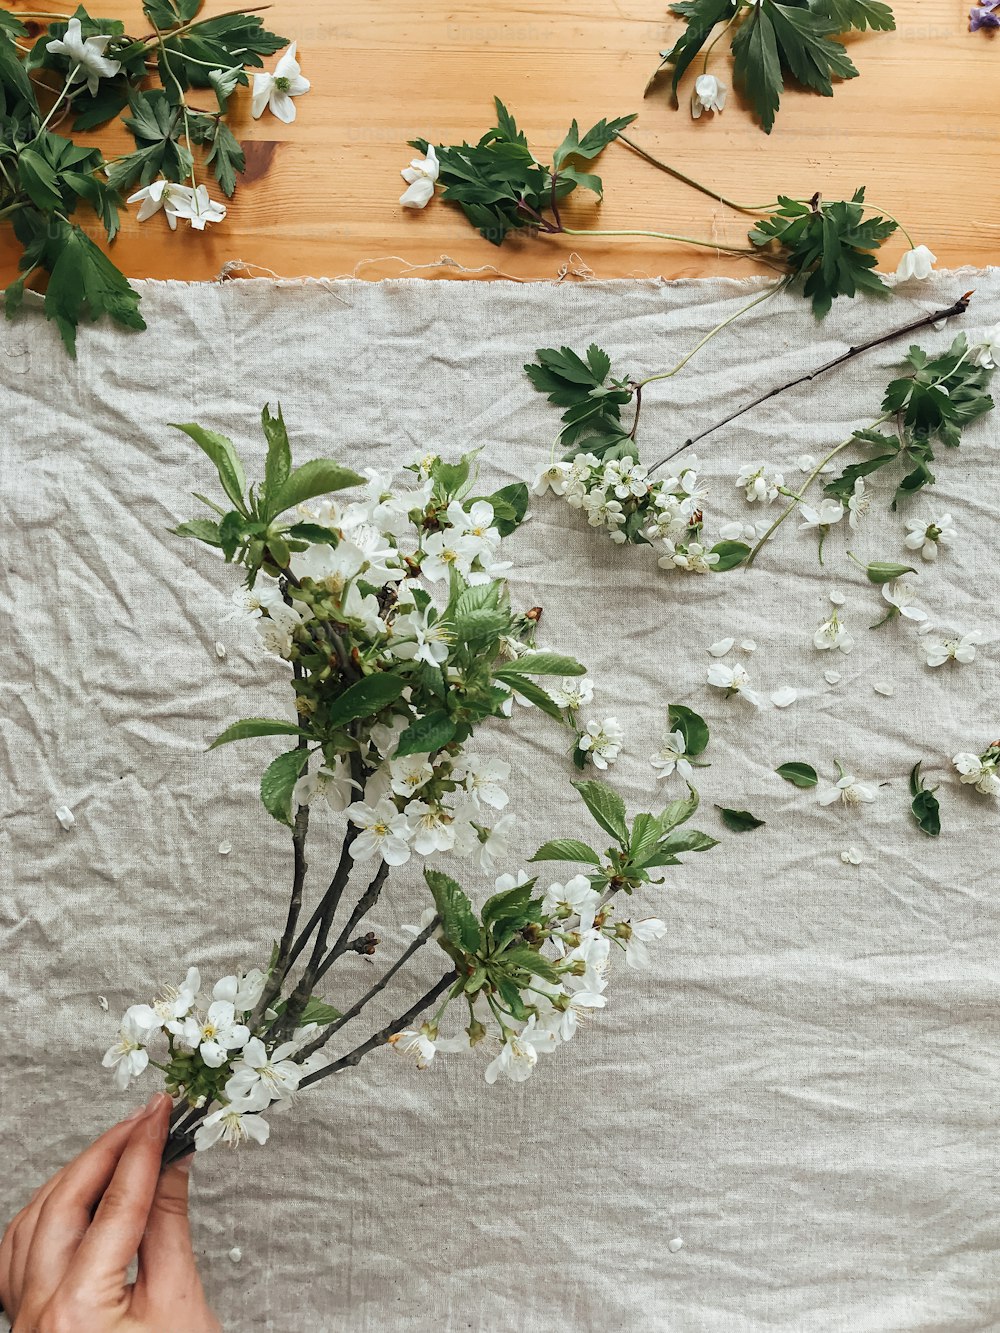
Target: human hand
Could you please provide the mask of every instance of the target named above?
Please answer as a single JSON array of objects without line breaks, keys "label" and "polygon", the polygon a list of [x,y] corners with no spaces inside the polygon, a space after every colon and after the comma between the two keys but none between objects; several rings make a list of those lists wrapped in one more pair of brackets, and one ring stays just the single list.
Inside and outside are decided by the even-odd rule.
[{"label": "human hand", "polygon": [[[9,1224],[0,1243],[0,1299],[16,1333],[208,1333],[221,1333],[221,1326],[206,1303],[191,1245],[187,1207],[190,1158],[161,1171],[161,1156],[169,1126],[171,1099],[162,1093],[104,1134],[45,1183]],[[138,1274],[134,1285],[126,1284],[126,1270],[138,1252]]]}]

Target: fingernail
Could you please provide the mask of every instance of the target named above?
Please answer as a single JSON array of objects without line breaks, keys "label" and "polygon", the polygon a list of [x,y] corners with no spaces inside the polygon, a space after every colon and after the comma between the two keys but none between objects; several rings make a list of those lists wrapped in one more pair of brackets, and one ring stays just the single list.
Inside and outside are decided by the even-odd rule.
[{"label": "fingernail", "polygon": [[142,1105],[137,1107],[124,1118],[124,1122],[135,1120],[139,1118],[147,1112],[147,1105]]},{"label": "fingernail", "polygon": [[165,1093],[159,1092],[152,1096],[147,1104],[146,1111],[151,1114],[162,1108],[165,1103],[169,1103],[173,1100]]},{"label": "fingernail", "polygon": [[194,1153],[189,1153],[174,1164],[178,1170],[186,1174],[190,1174],[194,1160]]}]

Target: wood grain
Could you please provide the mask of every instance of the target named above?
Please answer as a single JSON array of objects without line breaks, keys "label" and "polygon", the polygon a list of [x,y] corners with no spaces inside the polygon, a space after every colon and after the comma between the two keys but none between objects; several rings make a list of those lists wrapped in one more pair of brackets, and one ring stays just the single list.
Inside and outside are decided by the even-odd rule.
[{"label": "wood grain", "polygon": [[[753,263],[657,240],[525,237],[497,248],[482,240],[456,211],[436,200],[421,213],[398,207],[407,139],[420,134],[441,143],[476,137],[491,123],[493,93],[507,101],[541,155],[559,142],[572,116],[586,125],[601,117],[640,112],[632,132],[650,151],[739,200],[759,202],[777,194],[843,196],[861,184],[946,266],[996,263],[1000,252],[1000,185],[996,119],[1000,106],[1000,42],[985,33],[969,34],[967,0],[896,0],[898,32],[848,38],[861,78],[837,86],[834,100],[788,92],[773,133],[765,137],[736,98],[721,116],[693,121],[686,107],[674,111],[664,85],[643,101],[643,87],[680,25],[657,0],[572,0],[564,7],[500,0],[484,9],[428,0],[419,9],[403,0],[369,0],[349,7],[326,0],[275,0],[265,18],[270,27],[296,39],[313,92],[298,101],[299,119],[287,129],[268,114],[254,123],[243,92],[234,131],[246,146],[249,169],[224,222],[202,237],[186,228],[171,235],[161,215],[141,225],[128,216],[112,253],[129,276],[209,280],[232,260],[285,276],[463,276],[448,260],[488,276],[492,267],[519,279],[549,279],[585,264],[599,277],[737,275],[755,272]],[[607,194],[603,206],[581,201],[566,211],[569,225],[664,230],[741,244],[748,221],[661,174],[618,144],[600,159]],[[104,4],[137,32],[147,31],[137,0]],[[129,145],[122,131],[94,135],[112,153]],[[729,82],[729,58],[721,43],[712,68]],[[8,243],[0,258],[8,276],[17,256]],[[208,0],[206,14],[232,8],[233,0]],[[892,243],[882,266],[893,268],[903,244]]]}]

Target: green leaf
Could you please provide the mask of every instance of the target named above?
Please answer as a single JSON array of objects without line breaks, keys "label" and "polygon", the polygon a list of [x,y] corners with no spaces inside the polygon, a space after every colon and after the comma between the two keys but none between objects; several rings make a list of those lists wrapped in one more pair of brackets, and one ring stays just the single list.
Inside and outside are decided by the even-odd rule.
[{"label": "green leaf", "polygon": [[526,944],[512,947],[505,950],[495,960],[504,967],[513,967],[540,977],[551,983],[559,983],[560,975],[551,962],[530,946]]},{"label": "green leaf", "polygon": [[866,567],[867,576],[873,584],[882,585],[901,577],[907,573],[916,573],[914,567],[890,562],[871,562]]},{"label": "green leaf", "polygon": [[609,121],[602,119],[581,137],[575,118],[563,141],[555,151],[553,157],[554,166],[558,169],[570,158],[574,157],[591,160],[596,157],[617,137],[618,133],[637,119],[636,113]]},{"label": "green leaf", "polygon": [[351,487],[363,485],[365,479],[350,469],[329,460],[317,459],[306,463],[292,472],[269,500],[267,515],[272,518],[296,506],[316,497]]},{"label": "green leaf", "polygon": [[[687,27],[671,48],[663,57],[663,64],[673,64],[671,90],[674,104],[678,105],[678,84],[719,22],[730,20],[736,12],[737,4],[732,0],[694,0],[683,8],[683,16],[687,21]],[[678,13],[678,6],[672,6],[673,12]]]},{"label": "green leaf", "polygon": [[411,754],[432,753],[442,748],[453,740],[457,729],[455,722],[445,710],[438,710],[429,713],[413,722],[401,735],[394,757],[401,758]]},{"label": "green leaf", "polygon": [[689,796],[672,801],[658,817],[661,833],[665,834],[674,828],[690,819],[699,807],[700,799],[698,792],[689,785]]},{"label": "green leaf", "polygon": [[510,681],[519,676],[553,675],[571,677],[585,674],[586,669],[572,658],[548,652],[530,652],[496,669],[494,673],[496,678]]},{"label": "green leaf", "polygon": [[865,217],[865,189],[859,188],[851,199],[822,203],[818,196],[806,204],[780,195],[777,208],[767,218],[757,222],[748,234],[750,241],[760,248],[774,247],[793,275],[802,281],[804,295],[810,298],[817,318],[825,316],[838,296],[854,297],[859,290],[874,293],[885,292],[885,284],[875,271],[878,260],[876,252],[897,229],[896,222],[877,215]]},{"label": "green leaf", "polygon": [[278,494],[290,475],[292,458],[288,436],[280,404],[276,416],[272,416],[268,404],[263,408],[261,418],[268,449],[265,465],[264,484],[264,496],[266,500]]},{"label": "green leaf", "polygon": [[719,841],[704,833],[694,829],[676,830],[660,843],[658,847],[658,852],[673,855],[685,852],[700,852],[709,850],[719,845]]},{"label": "green leaf", "polygon": [[291,805],[294,788],[308,761],[309,751],[303,748],[289,751],[279,755],[270,763],[261,778],[261,799],[268,812],[277,820],[289,826],[293,824]]},{"label": "green leaf", "polygon": [[742,542],[728,540],[717,543],[710,553],[719,555],[720,559],[712,568],[713,573],[725,572],[738,566],[744,562],[750,554],[750,547]]},{"label": "green leaf", "polygon": [[[139,312],[139,296],[116,267],[85,234],[79,227],[45,219],[45,237],[39,255],[39,262],[50,271],[50,277],[45,296],[45,316],[55,321],[70,354],[75,355],[75,331],[84,317],[95,320],[105,313],[122,326],[137,330],[145,329],[146,324]],[[24,240],[23,219],[20,214],[15,227],[20,239]]]},{"label": "green leaf", "polygon": [[127,82],[116,80],[103,80],[99,86],[96,94],[84,97],[78,93],[73,102],[74,111],[73,134],[94,130],[117,117],[128,104],[129,88]]},{"label": "green leaf", "polygon": [[742,832],[751,831],[763,826],[766,821],[758,819],[748,811],[732,809],[716,805],[725,826],[735,832]]},{"label": "green leaf", "polygon": [[554,839],[545,843],[535,852],[529,861],[553,861],[584,862],[596,865],[600,865],[600,858],[597,852],[583,842],[572,839]]},{"label": "green leaf", "polygon": [[297,1026],[303,1027],[314,1023],[324,1027],[334,1022],[341,1017],[341,1011],[316,996],[311,996],[306,1003],[298,1019]]},{"label": "green leaf", "polygon": [[63,201],[56,174],[52,167],[41,155],[30,148],[23,148],[17,157],[19,181],[22,187],[36,206],[45,213],[63,209]]},{"label": "green leaf", "polygon": [[582,797],[595,821],[607,832],[620,843],[623,848],[627,848],[629,839],[626,823],[626,812],[624,802],[617,792],[607,784],[598,780],[577,780],[572,784]]},{"label": "green leaf", "polygon": [[456,881],[439,871],[425,867],[424,876],[433,896],[437,912],[441,919],[443,936],[457,949],[466,954],[476,953],[480,943],[480,933],[479,924],[469,899]]},{"label": "green leaf", "polygon": [[912,798],[911,811],[920,829],[928,835],[935,837],[940,835],[941,827],[939,803],[934,793],[937,789],[929,789],[924,786],[920,772],[922,760],[913,767],[910,776],[910,786]]},{"label": "green leaf", "polygon": [[817,786],[819,778],[816,770],[809,764],[802,762],[788,762],[778,767],[776,771],[784,780],[799,788],[807,789]]},{"label": "green leaf", "polygon": [[241,513],[246,513],[243,496],[246,488],[246,478],[242,463],[232,442],[227,437],[193,423],[171,423],[173,427],[187,434],[203,451],[216,467],[222,487],[228,497]]},{"label": "green leaf", "polygon": [[214,547],[218,547],[222,545],[219,526],[215,521],[204,519],[198,519],[182,523],[169,531],[174,535],[196,539]]},{"label": "green leaf", "polygon": [[326,712],[324,719],[325,727],[331,731],[338,729],[357,719],[371,717],[399,699],[406,687],[406,680],[390,672],[377,672],[356,681],[332,702]]},{"label": "green leaf", "polygon": [[[229,12],[199,21],[196,25],[177,35],[166,33],[158,56],[161,81],[168,88],[175,76],[182,87],[206,88],[210,86],[210,74],[213,70],[231,68],[237,65],[259,68],[263,65],[262,57],[274,54],[288,43],[288,39],[265,30],[261,18],[246,13]],[[153,0],[158,9],[164,8],[161,0]],[[181,8],[186,8],[191,0],[182,0]],[[175,21],[168,26],[179,27]]]},{"label": "green leaf", "polygon": [[559,707],[547,692],[528,678],[513,677],[504,681],[511,690],[544,713],[560,723],[565,723],[565,719]]},{"label": "green leaf", "polygon": [[874,31],[895,31],[896,23],[890,6],[877,0],[808,0],[809,7],[822,17],[830,19],[835,25],[835,32],[846,33],[852,30],[865,31],[869,28]]},{"label": "green leaf", "polygon": [[536,881],[530,880],[524,884],[515,886],[490,897],[484,905],[482,912],[482,921],[484,925],[494,925],[496,935],[519,929],[531,922],[538,922],[541,917],[541,899],[532,899],[532,890]]},{"label": "green leaf", "polygon": [[231,197],[235,191],[237,174],[242,174],[246,169],[246,159],[244,150],[227,125],[222,120],[212,117],[210,121],[212,128],[202,141],[212,145],[206,159],[206,165],[212,168],[222,191],[227,197]]},{"label": "green leaf", "polygon": [[524,482],[517,482],[504,487],[486,498],[493,505],[495,513],[495,525],[503,538],[512,534],[523,520],[527,511],[530,499],[528,487]]},{"label": "green leaf", "polygon": [[232,724],[211,743],[210,750],[234,741],[272,735],[293,735],[305,737],[310,734],[298,726],[282,720],[263,718],[251,718]]},{"label": "green leaf", "polygon": [[685,706],[671,704],[668,710],[668,724],[671,732],[679,731],[683,737],[685,751],[688,756],[695,757],[702,754],[707,747],[710,737],[708,725],[700,715]]},{"label": "green leaf", "polygon": [[734,61],[734,82],[737,88],[750,101],[765,132],[771,133],[784,85],[781,64],[775,30],[769,14],[762,3],[750,8],[749,15],[737,29],[731,44]]}]

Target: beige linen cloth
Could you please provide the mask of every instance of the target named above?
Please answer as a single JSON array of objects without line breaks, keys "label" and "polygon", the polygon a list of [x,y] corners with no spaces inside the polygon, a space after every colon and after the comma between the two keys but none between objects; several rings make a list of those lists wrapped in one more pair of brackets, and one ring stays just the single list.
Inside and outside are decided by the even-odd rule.
[{"label": "beige linen cloth", "polygon": [[[596,683],[592,716],[618,715],[628,738],[612,777],[634,814],[682,792],[677,776],[658,785],[650,763],[671,701],[698,709],[713,728],[697,824],[722,840],[634,904],[669,924],[648,974],[615,966],[607,1008],[521,1085],[484,1083],[485,1056],[443,1056],[424,1074],[387,1049],[306,1094],[292,1114],[273,1116],[269,1145],[205,1154],[193,1175],[195,1245],[209,1295],[228,1329],[282,1333],[622,1333],[626,1332],[963,1333],[1000,1327],[997,1259],[997,804],[958,784],[949,759],[999,736],[997,519],[1000,417],[970,428],[960,450],[939,449],[937,486],[896,515],[886,480],[853,543],[861,559],[901,559],[905,516],[952,512],[959,542],[924,572],[923,605],[946,628],[986,631],[974,664],[928,668],[910,623],[867,629],[887,608],[833,532],[820,568],[813,538],[788,522],[754,570],[704,578],[659,572],[649,550],[614,547],[560,500],[540,500],[513,545],[515,603],[543,606],[542,643],[579,655]],[[215,554],[166,532],[200,510],[189,491],[218,492],[208,461],[168,422],[194,420],[230,434],[259,471],[261,405],[282,403],[298,461],[321,455],[392,470],[419,453],[480,448],[486,486],[530,478],[547,458],[559,421],[520,369],[538,346],[600,342],[624,371],[645,375],[669,366],[755,290],[736,281],[443,284],[413,281],[141,285],[149,332],[130,337],[103,325],[83,330],[75,363],[37,314],[0,330],[5,435],[2,476],[2,1002],[0,1215],[6,1218],[57,1166],[156,1087],[155,1072],[122,1097],[99,1065],[123,1009],[200,965],[207,980],[265,960],[286,908],[291,846],[255,797],[260,770],[279,744],[265,741],[205,754],[205,743],[236,717],[287,713],[286,668],[264,655],[251,624],[231,613],[236,576]],[[885,301],[841,301],[822,325],[789,295],[763,305],[715,339],[679,376],[647,390],[639,441],[650,462],[734,406],[870,337],[977,288],[970,314],[920,341],[934,349],[1000,321],[1000,271],[940,274]],[[711,487],[706,524],[760,517],[733,484],[740,463],[764,457],[801,482],[796,457],[826,450],[875,417],[905,339],[750,413],[698,449]],[[566,735],[541,715],[522,707],[486,741],[512,762],[512,809],[522,817],[514,869],[549,835],[595,836],[571,784]],[[414,866],[394,876],[369,924],[385,942],[375,962],[350,956],[327,994],[343,1001],[390,961],[427,900]],[[812,762],[830,782],[835,758],[880,790],[875,806],[826,808],[773,773],[785,760]],[[708,645],[731,635],[758,689],[797,688],[794,706],[760,710],[707,687]],[[919,758],[940,795],[945,833],[932,841],[910,819],[907,772]],[[851,656],[816,651],[811,640],[839,588],[857,647]],[[430,948],[378,1011],[388,1019],[440,974]],[[316,817],[310,891],[322,889],[337,845],[337,819]],[[767,824],[754,834],[727,834],[714,804],[750,809]],[[456,861],[456,874],[480,900],[492,885]],[[53,811],[66,803],[77,821],[64,833]]]}]

